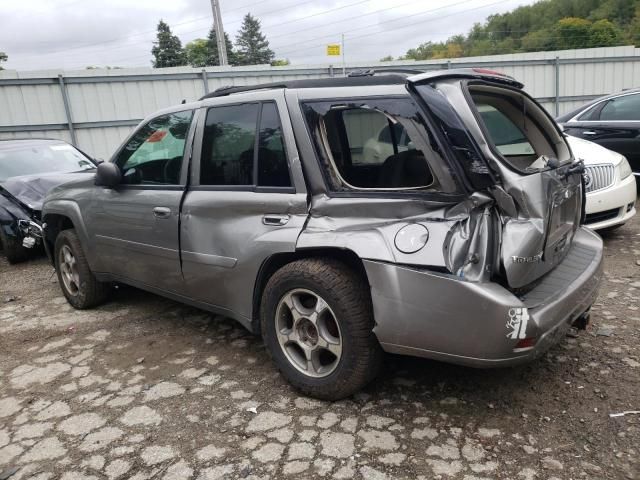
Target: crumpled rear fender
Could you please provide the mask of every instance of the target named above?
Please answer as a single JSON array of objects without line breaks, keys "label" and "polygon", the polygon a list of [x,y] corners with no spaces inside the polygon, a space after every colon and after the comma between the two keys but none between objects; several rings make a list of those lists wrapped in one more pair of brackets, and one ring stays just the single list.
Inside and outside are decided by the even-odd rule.
[{"label": "crumpled rear fender", "polygon": [[[334,247],[353,251],[359,258],[383,262],[414,266],[452,274],[474,281],[478,281],[490,275],[495,261],[495,236],[493,202],[487,195],[476,193],[459,203],[446,205],[415,199],[336,197],[317,196],[313,199],[307,224],[298,239],[296,247],[300,250],[304,249]],[[428,239],[424,247],[414,253],[404,253],[396,247],[396,236],[403,227],[416,223],[424,226],[428,231]]]}]

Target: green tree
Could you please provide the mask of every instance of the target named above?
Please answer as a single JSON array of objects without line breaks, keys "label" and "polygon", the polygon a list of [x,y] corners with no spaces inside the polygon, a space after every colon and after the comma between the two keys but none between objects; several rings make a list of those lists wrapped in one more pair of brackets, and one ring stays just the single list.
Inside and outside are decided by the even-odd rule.
[{"label": "green tree", "polygon": [[238,65],[248,65],[269,64],[274,58],[275,54],[269,47],[269,43],[264,35],[262,34],[259,20],[254,17],[249,12],[244,17],[242,25],[236,39]]},{"label": "green tree", "polygon": [[618,45],[626,43],[640,45],[640,0],[542,0],[533,4],[519,7],[507,13],[492,15],[483,23],[476,23],[466,35],[452,37],[443,42],[426,42],[408,51],[405,57],[420,60],[431,58],[451,58],[459,55],[470,56],[576,48],[585,48]]},{"label": "green tree", "polygon": [[585,48],[586,46],[590,46],[590,37],[592,25],[590,21],[582,18],[568,17],[558,21],[555,29],[555,33],[557,40],[557,47],[561,49],[574,49]]},{"label": "green tree", "polygon": [[[218,66],[220,63],[217,42],[217,35],[215,29],[211,28],[207,38],[209,54],[208,55],[207,66]],[[238,65],[237,57],[227,33],[225,31],[225,41],[227,54],[228,65]]]},{"label": "green tree", "polygon": [[636,9],[635,15],[630,23],[629,31],[627,37],[630,42],[636,46],[640,46],[640,3]]},{"label": "green tree", "polygon": [[392,55],[388,55],[378,60],[381,62],[389,62],[394,60],[394,57]]},{"label": "green tree", "polygon": [[8,55],[5,53],[0,51],[0,70],[4,69],[3,68],[1,64],[2,62],[6,62],[8,59]]},{"label": "green tree", "polygon": [[157,27],[157,38],[151,52],[154,58],[153,63],[153,68],[160,68],[182,66],[187,64],[186,56],[182,47],[180,39],[171,32],[169,25],[162,20],[160,20]]},{"label": "green tree", "polygon": [[271,66],[286,66],[290,65],[290,60],[288,59],[273,59],[275,60],[271,61]]},{"label": "green tree", "polygon": [[599,47],[620,45],[624,39],[621,31],[618,27],[608,20],[602,19],[595,22],[591,25],[589,41],[589,46],[595,47]]},{"label": "green tree", "polygon": [[210,54],[209,43],[207,39],[198,38],[186,44],[184,50],[188,64],[193,67],[204,67],[208,65],[208,61]]}]

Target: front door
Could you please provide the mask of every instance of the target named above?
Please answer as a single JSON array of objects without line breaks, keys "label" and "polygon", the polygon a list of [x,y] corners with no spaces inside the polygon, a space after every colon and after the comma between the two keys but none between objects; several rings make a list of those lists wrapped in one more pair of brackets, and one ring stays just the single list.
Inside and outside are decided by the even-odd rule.
[{"label": "front door", "polygon": [[307,217],[307,197],[294,139],[288,117],[283,92],[256,92],[250,101],[239,103],[231,97],[220,98],[210,101],[208,107],[202,109],[195,141],[191,185],[186,193],[182,209],[181,236],[183,270],[188,296],[213,306],[246,324],[251,320],[254,287],[258,273],[267,258],[275,254],[294,251],[297,239]]},{"label": "front door", "polygon": [[182,291],[183,285],[180,268],[179,245],[179,231],[180,205],[185,186],[193,111],[187,110],[158,116],[145,124],[134,133],[112,160],[119,166],[122,173],[122,184],[113,189],[96,187],[87,218],[89,233],[93,238],[93,246],[101,252],[96,256],[101,262],[96,269],[139,284],[176,292]]}]

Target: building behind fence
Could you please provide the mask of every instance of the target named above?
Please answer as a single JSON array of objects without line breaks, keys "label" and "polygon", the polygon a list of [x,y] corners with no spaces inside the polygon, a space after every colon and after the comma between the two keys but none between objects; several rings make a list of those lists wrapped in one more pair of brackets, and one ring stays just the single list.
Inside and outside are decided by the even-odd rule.
[{"label": "building behind fence", "polygon": [[[108,158],[139,121],[153,111],[182,102],[195,100],[218,87],[342,75],[341,67],[326,66],[251,67],[211,67],[200,69],[184,67],[161,69],[150,68],[72,71],[68,72],[46,71],[21,72],[0,71],[0,138],[35,137],[61,138],[70,142],[97,158]],[[627,46],[589,49],[502,55],[443,60],[347,64],[347,71],[373,68],[377,70],[405,68],[428,70],[464,67],[480,67],[497,69],[523,82],[528,93],[535,97],[554,115],[559,115],[602,95],[640,86],[640,48]]]}]

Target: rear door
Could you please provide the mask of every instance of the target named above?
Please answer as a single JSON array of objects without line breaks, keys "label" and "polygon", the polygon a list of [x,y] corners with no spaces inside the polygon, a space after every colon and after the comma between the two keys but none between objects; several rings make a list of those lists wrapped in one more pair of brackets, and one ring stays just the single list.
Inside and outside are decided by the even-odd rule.
[{"label": "rear door", "polygon": [[123,174],[122,183],[115,188],[94,187],[85,217],[90,234],[94,240],[93,244],[100,252],[97,271],[109,273],[130,281],[152,287],[175,292],[182,292],[183,284],[180,269],[178,228],[179,224],[180,204],[185,187],[192,134],[191,124],[194,113],[191,109],[158,116],[145,124],[134,133],[112,160],[119,166]]},{"label": "rear door", "polygon": [[233,96],[214,99],[202,109],[195,140],[191,185],[184,198],[180,231],[182,250],[182,268],[188,295],[230,314],[242,321],[251,319],[252,299],[255,279],[265,260],[275,253],[292,252],[307,217],[307,195],[283,91],[245,93],[242,102]]},{"label": "rear door", "polygon": [[592,107],[576,119],[567,123],[565,129],[567,134],[595,142],[609,149],[622,154],[629,160],[633,170],[636,174],[640,173],[640,93],[633,93],[606,100]]}]

